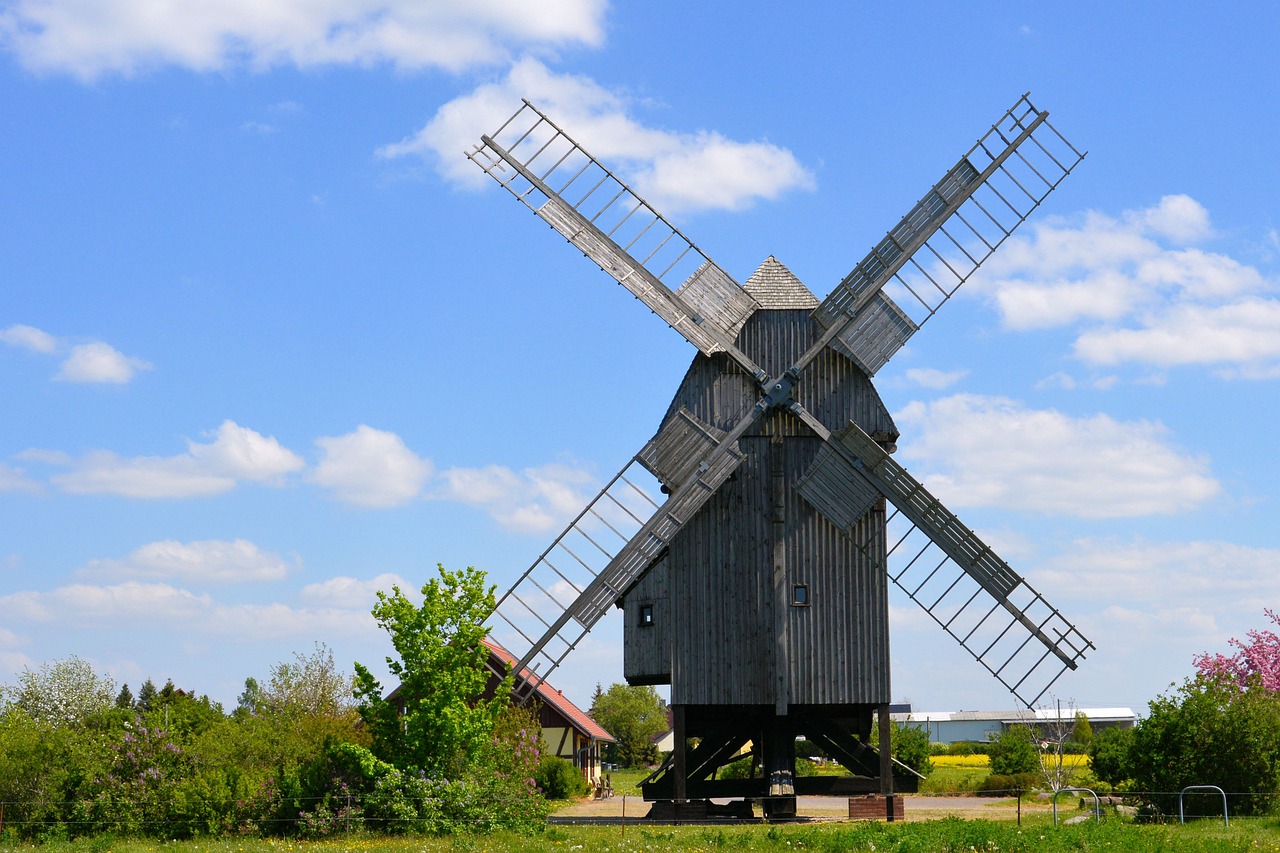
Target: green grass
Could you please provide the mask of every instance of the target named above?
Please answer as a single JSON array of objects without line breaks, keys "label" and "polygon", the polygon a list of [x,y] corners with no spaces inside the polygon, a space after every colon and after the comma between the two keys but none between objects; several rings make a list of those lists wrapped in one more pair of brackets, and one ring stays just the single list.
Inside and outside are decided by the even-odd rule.
[{"label": "green grass", "polygon": [[923,794],[948,794],[973,792],[990,773],[988,767],[940,766],[936,765],[927,778],[920,783],[919,792]]},{"label": "green grass", "polygon": [[609,771],[616,796],[641,796],[639,785],[640,781],[650,775],[652,771],[644,768],[637,769],[622,769]]},{"label": "green grass", "polygon": [[36,853],[360,853],[569,853],[573,851],[682,851],[704,853],[721,850],[746,851],[875,851],[879,853],[921,853],[1001,851],[1005,853],[1066,853],[1070,851],[1119,851],[1123,853],[1227,853],[1280,850],[1280,819],[1236,819],[1228,829],[1215,820],[1181,826],[1141,826],[1114,821],[1054,828],[1041,816],[1018,825],[1008,822],[958,819],[892,824],[866,822],[812,825],[728,827],[712,826],[662,827],[552,827],[534,838],[504,834],[444,838],[386,838],[361,836],[314,842],[221,839],[184,842],[134,841],[104,838],[8,848]]}]

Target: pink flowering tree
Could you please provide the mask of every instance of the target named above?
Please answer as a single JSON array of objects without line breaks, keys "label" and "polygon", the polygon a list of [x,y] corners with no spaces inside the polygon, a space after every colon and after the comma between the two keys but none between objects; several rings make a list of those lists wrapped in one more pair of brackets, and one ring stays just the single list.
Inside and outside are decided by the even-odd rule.
[{"label": "pink flowering tree", "polygon": [[[1280,637],[1274,630],[1259,629],[1247,632],[1246,639],[1233,638],[1228,642],[1238,651],[1233,655],[1213,654],[1207,653],[1194,657],[1193,662],[1202,677],[1216,681],[1235,685],[1242,690],[1255,683],[1268,691],[1280,694]],[[1274,625],[1280,626],[1280,615],[1270,609],[1265,609],[1265,613]]]}]

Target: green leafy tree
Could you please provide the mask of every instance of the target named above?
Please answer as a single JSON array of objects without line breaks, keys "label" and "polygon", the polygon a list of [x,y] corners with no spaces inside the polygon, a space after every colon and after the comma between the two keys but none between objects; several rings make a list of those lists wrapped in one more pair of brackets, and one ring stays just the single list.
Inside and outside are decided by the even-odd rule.
[{"label": "green leafy tree", "polygon": [[1086,714],[1081,711],[1077,710],[1075,716],[1073,730],[1071,736],[1071,741],[1084,747],[1088,747],[1092,742],[1094,735],[1090,722]]},{"label": "green leafy tree", "polygon": [[250,676],[245,679],[244,688],[237,700],[237,706],[234,714],[240,716],[257,714],[263,706],[264,702],[261,688],[256,678]]},{"label": "green leafy tree", "polygon": [[890,739],[892,756],[921,775],[926,777],[934,770],[930,759],[930,745],[928,735],[924,730],[914,726],[907,726],[891,722]]},{"label": "green leafy tree", "polygon": [[505,685],[490,699],[482,699],[488,680],[485,620],[495,608],[494,586],[485,584],[485,573],[472,567],[453,572],[438,564],[439,578],[430,579],[422,588],[422,605],[415,605],[395,586],[389,595],[380,591],[372,612],[378,624],[389,633],[397,658],[387,657],[387,666],[400,683],[393,697],[384,698],[382,686],[363,664],[355,663],[357,708],[373,740],[374,754],[401,769],[419,769],[434,777],[454,778],[478,766],[491,752],[495,721],[508,702],[509,686]]},{"label": "green leafy tree", "polygon": [[668,729],[667,708],[652,686],[630,686],[615,682],[593,704],[590,713],[597,722],[616,738],[615,753],[619,764],[630,768],[655,763],[660,756],[653,740]]},{"label": "green leafy tree", "polygon": [[[1230,793],[1232,814],[1257,814],[1267,812],[1276,802],[1280,787],[1280,696],[1256,682],[1242,690],[1234,683],[1221,678],[1201,677],[1184,683],[1175,693],[1150,701],[1148,714],[1134,730],[1130,756],[1135,788],[1146,791],[1175,792],[1189,785],[1215,785]],[[1152,794],[1152,802],[1168,814],[1176,807],[1176,795]]]},{"label": "green leafy tree", "polygon": [[1134,729],[1113,727],[1104,729],[1092,738],[1089,749],[1090,768],[1096,778],[1114,786],[1120,785],[1133,778],[1133,771],[1131,753],[1134,741]]},{"label": "green leafy tree", "polygon": [[1009,776],[1025,773],[1037,773],[1041,771],[1040,754],[1031,729],[1025,726],[1013,725],[1003,731],[992,741],[989,753],[991,770],[993,774]]},{"label": "green leafy tree", "polygon": [[97,675],[89,663],[75,656],[45,664],[38,670],[24,669],[14,690],[12,704],[34,719],[56,725],[74,725],[94,714],[102,712],[113,706],[115,692],[114,683],[109,677]]}]

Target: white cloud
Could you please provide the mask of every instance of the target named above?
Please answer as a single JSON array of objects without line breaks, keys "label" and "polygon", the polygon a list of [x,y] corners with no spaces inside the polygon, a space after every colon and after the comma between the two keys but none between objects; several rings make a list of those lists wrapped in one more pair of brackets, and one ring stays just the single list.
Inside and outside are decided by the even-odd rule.
[{"label": "white cloud", "polygon": [[123,558],[93,560],[79,573],[84,576],[117,579],[148,579],[190,582],[237,583],[279,580],[286,577],[293,566],[278,555],[261,550],[256,544],[243,539],[231,540],[207,540],[184,543],[172,540],[154,542],[138,548]]},{"label": "white cloud", "polygon": [[93,342],[74,346],[55,378],[63,381],[87,383],[108,383],[123,384],[131,381],[137,371],[151,369],[152,365],[143,360],[126,356],[106,343]]},{"label": "white cloud", "polygon": [[22,470],[8,466],[4,463],[0,463],[0,492],[9,491],[24,491],[33,492],[39,490],[39,485],[26,477]]},{"label": "white cloud", "polygon": [[320,605],[343,606],[366,610],[373,605],[377,591],[390,592],[393,587],[397,587],[409,594],[413,588],[406,579],[396,573],[382,573],[373,578],[365,580],[347,576],[336,577],[325,581],[304,586],[300,592],[300,596],[303,601]]},{"label": "white cloud", "polygon": [[1160,319],[1160,323],[1140,328],[1106,328],[1087,331],[1081,334],[1075,344],[1075,352],[1082,359],[1092,363],[1110,365],[1128,361],[1139,361],[1164,367],[1196,363],[1240,365],[1245,371],[1280,367],[1280,301],[1257,298],[1247,298],[1230,304],[1211,306],[1188,304],[1172,306]]},{"label": "white cloud", "polygon": [[645,126],[628,114],[629,99],[582,76],[556,74],[536,59],[525,58],[515,63],[503,81],[487,84],[444,105],[424,128],[411,138],[379,149],[380,156],[397,157],[412,154],[434,155],[441,173],[458,184],[479,187],[490,180],[460,154],[478,143],[481,134],[492,132],[518,108],[523,97],[538,105],[590,153],[625,175],[639,194],[666,212],[709,208],[738,210],[760,199],[773,199],[792,189],[813,187],[813,176],[787,150],[765,141],[737,142],[713,131],[678,133]]},{"label": "white cloud", "polygon": [[0,330],[0,342],[41,353],[52,353],[57,349],[58,345],[57,339],[51,335],[34,327],[19,324]]},{"label": "white cloud", "polygon": [[524,533],[545,533],[564,523],[585,505],[589,497],[585,490],[595,484],[595,478],[587,471],[568,465],[553,463],[516,472],[508,468],[494,465],[483,468],[454,468],[441,472],[442,484],[430,497],[459,502],[484,509],[504,528]]},{"label": "white cloud", "polygon": [[237,68],[264,69],[286,65],[304,68],[321,66],[390,64],[403,69],[437,67],[452,71],[505,61],[513,50],[578,44],[597,45],[603,41],[604,0],[547,0],[534,4],[516,0],[472,0],[466,3],[407,0],[353,0],[339,3],[308,0],[16,0],[0,8],[0,42],[28,70],[71,74],[87,81],[109,73],[129,74],[170,65],[197,71],[221,71]]},{"label": "white cloud", "polygon": [[70,584],[46,592],[26,591],[0,596],[0,615],[8,622],[50,623],[63,621],[84,628],[170,628],[187,633],[246,642],[281,637],[321,637],[366,632],[374,627],[367,608],[296,608],[283,603],[221,603],[206,594],[197,594],[169,584],[129,581],[112,585]]},{"label": "white cloud", "polygon": [[1028,236],[1013,236],[975,277],[970,292],[988,296],[995,303],[1006,326],[1021,330],[1066,326],[1080,326],[1074,349],[1077,358],[1095,366],[1134,363],[1164,367],[1193,364],[1218,365],[1225,375],[1259,378],[1280,375],[1280,301],[1273,296],[1278,286],[1253,267],[1192,245],[1213,236],[1208,211],[1186,195],[1169,195],[1151,208],[1126,211],[1117,218],[1091,211],[1072,221],[1054,217],[1032,225]]},{"label": "white cloud", "polygon": [[1086,538],[1075,541],[1069,550],[1043,563],[1036,575],[1062,595],[1092,594],[1105,589],[1109,599],[1161,601],[1178,606],[1212,599],[1248,610],[1268,606],[1280,596],[1280,575],[1275,569],[1280,563],[1280,549],[1250,547],[1222,541],[1155,542],[1142,539],[1127,540]]},{"label": "white cloud", "polygon": [[322,453],[322,458],[310,475],[310,480],[333,491],[340,500],[361,506],[376,508],[399,506],[417,497],[433,471],[430,461],[414,454],[397,434],[360,425],[356,430],[343,436],[318,438],[316,442]]},{"label": "white cloud", "polygon": [[1120,422],[1102,414],[1077,419],[1053,410],[1031,410],[1007,398],[957,395],[927,403],[913,402],[894,415],[904,433],[900,454],[920,468],[913,473],[949,506],[992,506],[1087,518],[1128,517],[1186,512],[1219,494],[1221,486],[1209,473],[1207,461],[1172,447],[1162,424],[1143,421]]},{"label": "white cloud", "polygon": [[228,420],[221,425],[213,442],[206,444],[188,441],[188,453],[167,457],[145,457],[123,458],[109,451],[94,451],[71,463],[72,471],[51,478],[67,492],[84,494],[113,494],[137,498],[181,498],[219,494],[229,491],[239,482],[246,480],[275,485],[281,484],[285,474],[299,470],[305,465],[302,459],[282,446],[275,438],[267,437]]},{"label": "white cloud", "polygon": [[948,388],[968,375],[969,371],[965,369],[946,372],[932,368],[913,368],[906,370],[905,375],[909,381],[919,386],[936,390]]}]

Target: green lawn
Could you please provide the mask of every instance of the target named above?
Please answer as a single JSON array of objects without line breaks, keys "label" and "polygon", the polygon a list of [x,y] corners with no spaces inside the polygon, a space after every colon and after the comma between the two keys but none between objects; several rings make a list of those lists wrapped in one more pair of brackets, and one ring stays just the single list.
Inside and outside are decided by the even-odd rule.
[{"label": "green lawn", "polygon": [[866,822],[811,825],[728,827],[711,826],[667,827],[553,827],[533,838],[502,834],[437,839],[356,837],[310,842],[235,839],[182,842],[144,842],[101,838],[83,841],[8,848],[36,853],[235,853],[383,853],[502,853],[592,851],[683,851],[705,853],[718,850],[777,851],[875,851],[879,853],[933,853],[939,851],[1001,851],[1005,853],[1063,853],[1067,851],[1122,851],[1126,853],[1221,853],[1280,850],[1280,819],[1236,819],[1228,830],[1220,822],[1206,821],[1184,826],[1139,826],[1116,821],[1054,828],[1043,818],[1027,819],[1021,827],[1009,822],[946,820],[892,824]]}]

